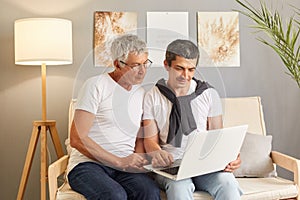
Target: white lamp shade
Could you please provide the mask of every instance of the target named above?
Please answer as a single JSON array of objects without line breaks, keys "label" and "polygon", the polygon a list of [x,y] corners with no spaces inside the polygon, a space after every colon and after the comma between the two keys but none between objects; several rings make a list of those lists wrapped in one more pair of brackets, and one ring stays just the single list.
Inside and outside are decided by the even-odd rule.
[{"label": "white lamp shade", "polygon": [[44,64],[49,65],[59,65],[72,64],[72,24],[70,20],[53,18],[29,18],[25,19],[15,20],[14,32],[15,36],[15,64],[24,65],[40,65]]}]

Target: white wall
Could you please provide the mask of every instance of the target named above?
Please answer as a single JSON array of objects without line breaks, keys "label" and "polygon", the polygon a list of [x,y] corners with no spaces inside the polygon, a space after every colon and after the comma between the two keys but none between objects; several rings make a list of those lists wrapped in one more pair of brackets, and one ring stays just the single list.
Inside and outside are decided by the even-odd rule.
[{"label": "white wall", "polygon": [[[74,81],[82,65],[90,65],[90,69],[94,69],[91,51],[93,46],[93,11],[138,11],[139,24],[140,28],[144,27],[146,22],[146,11],[189,11],[190,38],[194,40],[196,36],[196,11],[230,11],[239,7],[234,0],[188,0],[184,1],[174,0],[154,0],[150,1],[132,0],[67,0],[63,1],[55,0],[46,0],[42,1],[32,0],[19,1],[15,0],[0,0],[0,15],[1,19],[0,36],[0,103],[1,107],[0,124],[0,148],[1,168],[0,177],[1,199],[12,199],[16,198],[21,175],[32,128],[32,121],[41,119],[41,99],[40,68],[32,66],[18,66],[14,64],[14,55],[13,26],[16,19],[31,17],[57,17],[70,19],[73,23],[73,36],[74,62],[71,66],[47,67],[47,89],[48,119],[57,119],[57,126],[62,144],[67,135],[67,120],[68,104],[72,96]],[[298,144],[300,140],[300,124],[298,113],[300,113],[300,90],[295,83],[284,73],[285,68],[275,53],[255,40],[252,30],[248,27],[251,22],[244,15],[240,17],[241,68],[206,68],[200,69],[206,79],[218,88],[219,80],[223,79],[225,91],[220,95],[229,97],[258,95],[262,97],[267,130],[269,134],[273,135],[273,149],[283,152],[296,157],[300,159],[300,148]],[[24,199],[39,199],[39,146],[38,146]],[[159,69],[152,69],[147,78],[155,78],[159,75],[163,75],[163,71]],[[55,160],[52,144],[49,137],[49,147],[51,154],[50,162]],[[285,0],[285,2],[294,4],[296,7],[300,7],[300,0]],[[280,171],[286,177],[291,178],[291,174]],[[288,13],[284,7],[283,12]]]}]

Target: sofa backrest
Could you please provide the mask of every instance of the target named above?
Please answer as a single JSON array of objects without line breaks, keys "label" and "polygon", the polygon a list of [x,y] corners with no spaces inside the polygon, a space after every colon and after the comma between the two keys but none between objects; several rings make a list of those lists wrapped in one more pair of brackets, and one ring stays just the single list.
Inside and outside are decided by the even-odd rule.
[{"label": "sofa backrest", "polygon": [[[252,97],[247,97],[225,98],[222,99],[224,127],[228,127],[246,124],[248,124],[248,132],[258,134],[266,135],[265,125],[261,101],[260,97],[256,96]],[[70,103],[69,110],[69,121],[68,130],[70,130],[71,125],[75,109],[76,99],[72,99]],[[70,152],[69,137],[65,142],[67,149],[68,153]],[[70,132],[68,131],[68,137]]]},{"label": "sofa backrest", "polygon": [[71,149],[69,135],[70,137],[70,131],[73,118],[76,104],[76,99],[71,99],[69,107],[68,122],[68,137],[65,141],[65,145],[67,150],[68,155],[70,155]]},{"label": "sofa backrest", "polygon": [[230,98],[226,98],[222,99],[223,109],[223,115],[224,127],[228,127],[245,124],[248,124],[248,132],[258,134],[266,135],[266,131],[263,113],[261,101],[261,98],[257,96],[253,97],[244,97]]}]

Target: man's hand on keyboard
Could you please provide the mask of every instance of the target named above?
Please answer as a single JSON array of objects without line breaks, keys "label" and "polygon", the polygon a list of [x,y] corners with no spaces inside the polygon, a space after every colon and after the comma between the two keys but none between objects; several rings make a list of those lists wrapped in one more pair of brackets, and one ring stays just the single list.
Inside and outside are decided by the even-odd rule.
[{"label": "man's hand on keyboard", "polygon": [[160,151],[151,152],[152,156],[152,166],[155,167],[163,167],[171,165],[174,161],[173,156],[171,154],[164,150],[158,150]]}]

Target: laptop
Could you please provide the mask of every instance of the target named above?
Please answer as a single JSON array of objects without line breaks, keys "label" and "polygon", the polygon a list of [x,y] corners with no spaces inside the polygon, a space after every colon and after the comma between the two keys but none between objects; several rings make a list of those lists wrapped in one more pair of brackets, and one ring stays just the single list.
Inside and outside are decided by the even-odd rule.
[{"label": "laptop", "polygon": [[162,168],[154,168],[151,164],[143,166],[145,169],[161,175],[174,180],[180,180],[201,175],[223,170],[229,162],[236,160],[238,155],[247,131],[248,125],[242,125],[226,128],[206,131],[202,132],[196,131],[188,140],[187,146],[181,160],[175,160],[173,164],[169,166]]}]

